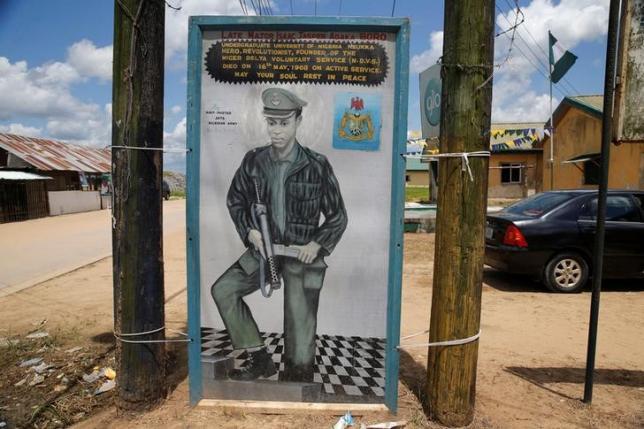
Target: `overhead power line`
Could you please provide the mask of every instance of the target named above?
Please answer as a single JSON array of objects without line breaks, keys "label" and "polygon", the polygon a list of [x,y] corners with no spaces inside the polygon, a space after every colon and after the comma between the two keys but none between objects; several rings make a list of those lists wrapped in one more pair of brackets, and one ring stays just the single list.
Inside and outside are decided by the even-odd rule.
[{"label": "overhead power line", "polygon": [[246,0],[239,0],[240,6],[242,10],[242,12],[246,15],[248,15],[247,7],[245,1]]},{"label": "overhead power line", "polygon": [[273,14],[272,6],[271,5],[270,0],[264,0],[265,4],[265,8],[268,14],[272,16]]},{"label": "overhead power line", "polygon": [[[549,78],[548,74],[543,71],[539,66],[535,64],[533,60],[528,56],[525,53],[521,48],[520,45],[516,44],[515,46],[516,48],[523,57],[531,64],[534,69],[538,72],[547,80],[549,79]],[[565,97],[565,93],[557,86],[553,86],[561,95]],[[510,37],[507,33],[503,34],[508,38],[510,38]],[[498,28],[502,30],[500,27]]]},{"label": "overhead power line", "polygon": [[[549,75],[550,73],[548,68],[543,62],[538,55],[535,54],[530,47],[521,36],[517,33],[518,38],[522,41],[526,48],[529,49],[532,55],[530,56],[523,50],[519,44],[515,44],[515,46],[519,52],[533,67],[537,71],[547,80],[550,80]],[[508,23],[510,25],[512,25],[511,21],[505,16],[505,11],[496,6],[497,9]],[[563,91],[560,84],[560,86],[553,86],[561,95],[565,97],[566,95]],[[502,33],[499,34],[504,34],[506,37],[511,38],[504,30],[501,26],[497,24]],[[541,67],[535,63],[534,58],[539,63],[541,63]]]},{"label": "overhead power line", "polygon": [[256,15],[260,15],[261,17],[261,10],[258,10],[258,8],[254,0],[250,0],[251,4]]},{"label": "overhead power line", "polygon": [[[543,57],[535,52],[530,45],[521,35],[521,31],[517,31],[517,36],[521,42],[522,42],[532,55],[534,59],[536,59],[547,73],[549,80],[550,71],[549,64],[544,61],[543,58],[548,58],[548,55],[542,47],[541,47],[527,27],[525,25],[521,28],[524,29],[532,39],[534,43],[543,53]],[[580,93],[565,76],[562,81],[558,84],[563,87],[567,92],[579,94]],[[504,11],[497,5],[496,7],[509,25],[511,25],[511,21],[506,16],[506,12]],[[506,4],[513,10],[515,8],[510,4],[509,0],[505,0]]]}]

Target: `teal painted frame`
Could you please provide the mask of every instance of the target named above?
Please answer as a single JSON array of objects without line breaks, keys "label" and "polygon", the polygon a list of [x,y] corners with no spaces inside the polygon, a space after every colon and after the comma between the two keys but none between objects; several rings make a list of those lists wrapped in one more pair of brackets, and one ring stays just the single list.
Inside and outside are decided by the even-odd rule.
[{"label": "teal painted frame", "polygon": [[200,128],[202,49],[202,32],[216,30],[287,30],[350,31],[376,31],[396,34],[396,50],[394,96],[394,128],[393,132],[391,200],[390,217],[389,270],[388,279],[385,372],[385,403],[393,414],[397,411],[399,364],[400,319],[403,251],[404,181],[407,123],[409,68],[409,47],[410,27],[408,18],[350,17],[315,17],[265,16],[259,17],[243,16],[239,17],[221,16],[192,16],[189,21],[187,86],[187,202],[186,206],[188,313],[189,352],[188,357],[190,403],[195,406],[202,397],[202,389],[200,329],[200,251],[199,222],[200,188],[199,184],[200,168]]}]

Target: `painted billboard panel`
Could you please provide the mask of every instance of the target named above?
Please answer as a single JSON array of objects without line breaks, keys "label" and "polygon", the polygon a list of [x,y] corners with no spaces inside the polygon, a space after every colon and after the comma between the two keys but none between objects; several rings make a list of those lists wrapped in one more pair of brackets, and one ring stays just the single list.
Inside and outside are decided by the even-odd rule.
[{"label": "painted billboard panel", "polygon": [[189,60],[196,78],[192,124],[198,125],[189,138],[195,150],[189,157],[189,237],[198,230],[198,239],[188,257],[197,260],[188,280],[193,300],[198,295],[198,319],[191,317],[191,333],[200,332],[199,374],[191,369],[191,377],[198,376],[202,398],[321,402],[385,402],[386,377],[398,377],[386,369],[390,349],[387,318],[398,324],[400,309],[391,306],[392,293],[399,293],[399,228],[392,228],[394,203],[401,183],[396,177],[400,140],[396,135],[395,108],[401,104],[396,94],[402,77],[395,60],[400,57],[400,26],[369,26],[368,31],[358,25],[330,25],[316,19],[303,26],[297,19],[245,18],[233,23],[229,18],[201,17],[212,24],[200,26]]}]

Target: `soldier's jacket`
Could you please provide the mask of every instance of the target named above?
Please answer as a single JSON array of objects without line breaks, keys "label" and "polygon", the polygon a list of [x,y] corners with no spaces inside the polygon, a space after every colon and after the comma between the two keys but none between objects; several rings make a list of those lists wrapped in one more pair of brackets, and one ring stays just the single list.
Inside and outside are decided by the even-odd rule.
[{"label": "soldier's jacket", "polygon": [[[326,157],[295,142],[294,148],[297,152],[294,162],[290,166],[285,178],[285,228],[283,234],[271,220],[271,231],[274,243],[304,245],[313,240],[321,245],[320,256],[331,254],[347,226],[347,216],[337,180]],[[234,176],[227,197],[227,207],[241,239],[247,247],[252,247],[247,239],[250,229],[259,229],[252,221],[251,206],[256,200],[255,184],[257,182],[262,203],[271,206],[271,193],[267,191],[268,171],[271,167],[270,146],[265,146],[248,152]],[[325,217],[320,225],[321,215]]]}]

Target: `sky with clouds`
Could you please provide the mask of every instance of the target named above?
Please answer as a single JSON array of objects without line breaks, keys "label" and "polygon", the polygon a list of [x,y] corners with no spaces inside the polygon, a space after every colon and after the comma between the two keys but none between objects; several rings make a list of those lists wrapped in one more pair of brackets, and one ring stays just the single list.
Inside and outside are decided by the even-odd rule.
[{"label": "sky with clouds", "polygon": [[[102,148],[111,144],[111,69],[114,2],[106,0],[96,1],[70,0],[51,1],[31,0],[0,0],[0,132],[58,139]],[[557,38],[559,47],[573,51],[580,59],[554,89],[555,106],[565,95],[602,94],[609,0],[518,0],[522,14],[517,18],[515,0],[496,0],[496,33],[501,33],[519,21],[512,43],[512,31],[495,37],[495,68],[493,86],[493,122],[544,122],[549,116],[549,90],[547,76],[547,33],[549,29]],[[411,18],[410,67],[409,130],[420,130],[420,118],[418,73],[435,63],[442,54],[443,2],[434,0],[311,0],[297,1],[271,0],[272,14],[281,15],[361,16],[390,16],[395,3],[394,16]],[[166,9],[166,47],[164,143],[167,147],[185,147],[185,131],[187,22],[190,15],[243,15],[242,2],[235,0],[167,0],[172,6],[180,6],[180,10]],[[166,153],[166,169],[180,171],[184,170],[184,156]]]}]

